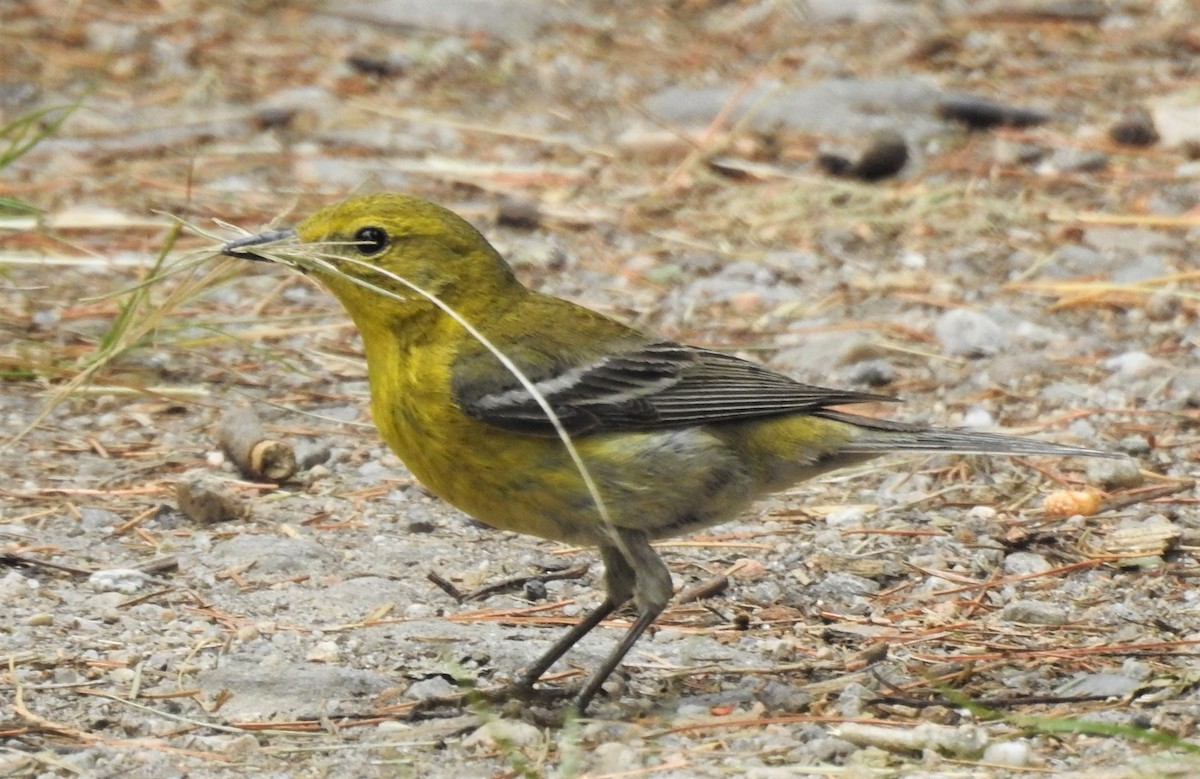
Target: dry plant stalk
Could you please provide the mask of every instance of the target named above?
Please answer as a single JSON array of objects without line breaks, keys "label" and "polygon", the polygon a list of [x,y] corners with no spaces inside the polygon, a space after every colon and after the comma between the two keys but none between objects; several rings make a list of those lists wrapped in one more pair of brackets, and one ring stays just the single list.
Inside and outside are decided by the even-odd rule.
[{"label": "dry plant stalk", "polygon": [[[90,382],[96,375],[157,330],[172,311],[206,290],[236,276],[237,261],[223,260],[214,265],[209,263],[217,252],[206,250],[190,253],[179,262],[168,266],[166,261],[185,224],[178,222],[169,231],[150,271],[144,280],[133,286],[108,295],[97,296],[94,300],[120,295],[124,296],[113,322],[94,351],[75,375],[57,389],[30,423],[6,440],[0,441],[0,451],[11,448],[45,420],[58,405]],[[182,281],[171,289],[161,301],[151,301],[148,289],[171,276],[188,273]],[[207,266],[205,270],[196,272],[201,265]]]},{"label": "dry plant stalk", "polygon": [[269,437],[264,431],[256,414],[250,408],[240,408],[225,414],[216,425],[215,435],[222,450],[246,477],[257,481],[284,482],[296,474],[298,468],[295,451],[290,444]]}]

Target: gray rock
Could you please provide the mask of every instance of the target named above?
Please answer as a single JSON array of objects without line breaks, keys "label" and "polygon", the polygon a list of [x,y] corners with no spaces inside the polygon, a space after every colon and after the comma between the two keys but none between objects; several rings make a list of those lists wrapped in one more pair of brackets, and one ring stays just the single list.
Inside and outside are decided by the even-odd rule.
[{"label": "gray rock", "polygon": [[1012,342],[1007,331],[985,314],[968,309],[952,309],[941,315],[934,326],[934,334],[942,344],[945,352],[952,355],[969,356],[981,356],[994,354],[1004,349]]},{"label": "gray rock", "polygon": [[494,749],[498,747],[503,749],[535,747],[545,739],[542,730],[531,724],[518,720],[492,719],[468,736],[463,742],[465,747]]},{"label": "gray rock", "polygon": [[1105,672],[1079,675],[1055,690],[1056,694],[1067,696],[1090,696],[1121,697],[1131,694],[1142,686],[1141,680],[1125,674]]},{"label": "gray rock", "polygon": [[1014,552],[1006,557],[1004,561],[1004,569],[1007,574],[1014,575],[1020,575],[1045,572],[1052,567],[1045,557],[1034,553],[1026,552]]},{"label": "gray rock", "polygon": [[444,676],[437,675],[414,683],[407,689],[407,695],[412,698],[421,699],[436,698],[452,694],[458,690]]},{"label": "gray rock", "polygon": [[1064,609],[1056,605],[1040,601],[1024,600],[1009,602],[1003,609],[1002,616],[1006,621],[1019,623],[1049,625],[1061,625],[1069,621],[1069,616]]},{"label": "gray rock", "polygon": [[80,512],[80,522],[83,528],[90,530],[98,530],[111,527],[121,521],[121,517],[114,512],[103,509],[88,507],[83,507]]},{"label": "gray rock", "polygon": [[137,592],[149,581],[149,577],[145,572],[135,569],[107,569],[94,572],[89,576],[88,581],[92,588],[97,592],[115,592],[128,595]]},{"label": "gray rock", "polygon": [[891,363],[883,359],[873,359],[855,363],[846,373],[846,378],[850,383],[863,385],[871,387],[880,387],[894,382],[898,376],[896,369]]},{"label": "gray rock", "polygon": [[827,575],[811,589],[813,594],[819,597],[839,600],[855,596],[874,594],[879,591],[880,585],[870,579],[852,574],[841,572],[834,572]]},{"label": "gray rock", "polygon": [[923,138],[944,131],[946,125],[933,115],[942,92],[927,80],[906,76],[875,79],[831,79],[803,87],[764,85],[744,92],[736,85],[709,87],[668,87],[645,100],[645,109],[664,121],[685,125],[706,125],[732,104],[728,121],[739,122],[744,118],[752,128],[763,131],[782,126],[838,137],[859,136],[896,129],[911,138]]},{"label": "gray rock", "polygon": [[758,700],[770,710],[801,711],[805,709],[811,701],[812,696],[801,688],[774,681],[768,681],[757,695]]},{"label": "gray rock", "polygon": [[564,5],[540,0],[374,0],[367,2],[347,2],[332,4],[322,9],[327,13],[346,19],[386,26],[441,31],[461,34],[486,33],[509,41],[527,41],[547,25],[582,21],[581,16]]},{"label": "gray rock", "polygon": [[1109,459],[1095,459],[1087,461],[1087,475],[1089,483],[1098,484],[1107,490],[1137,487],[1144,483],[1144,478],[1138,462],[1131,458],[1117,460]]}]

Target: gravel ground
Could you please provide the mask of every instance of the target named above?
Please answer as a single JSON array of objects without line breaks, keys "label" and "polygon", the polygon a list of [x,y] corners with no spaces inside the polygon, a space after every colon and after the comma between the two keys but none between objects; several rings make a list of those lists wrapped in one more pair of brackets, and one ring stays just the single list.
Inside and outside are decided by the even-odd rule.
[{"label": "gravel ground", "polygon": [[[10,441],[0,454],[0,776],[447,776],[1198,776],[1200,602],[1192,587],[1200,532],[1194,489],[1200,385],[1196,250],[1200,237],[1200,104],[1196,97],[1200,13],[1189,3],[680,2],[559,4],[548,0],[228,4],[16,3],[0,7],[0,119],[81,100],[60,130],[0,173],[0,192],[41,210],[0,217],[0,432]],[[287,271],[206,260],[137,294],[112,296],[151,274],[165,246],[172,264],[202,255],[210,239],[170,235],[169,213],[210,231],[213,217],[251,229],[296,219],[352,191],[402,189],[442,202],[478,224],[530,284],[679,340],[735,351],[812,382],[898,394],[905,404],[876,413],[939,424],[989,427],[1126,453],[1124,462],[943,457],[877,461],[786,492],[712,532],[660,544],[681,593],[582,721],[553,701],[455,705],[459,690],[501,685],[599,599],[600,567],[592,552],[490,530],[430,497],[378,440],[369,420],[360,341],[330,297]],[[300,469],[280,485],[244,477],[218,442],[235,409],[250,409],[270,436],[295,448]],[[631,617],[622,611],[578,646],[544,686],[570,691],[608,651]]]}]

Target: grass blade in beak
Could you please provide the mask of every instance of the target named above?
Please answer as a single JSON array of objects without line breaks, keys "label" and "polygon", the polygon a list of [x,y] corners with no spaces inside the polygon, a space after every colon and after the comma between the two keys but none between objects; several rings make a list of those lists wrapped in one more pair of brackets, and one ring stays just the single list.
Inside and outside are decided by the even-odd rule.
[{"label": "grass blade in beak", "polygon": [[269,262],[275,262],[279,258],[266,254],[260,254],[251,250],[255,247],[269,248],[270,245],[294,240],[296,235],[293,229],[269,231],[235,240],[226,244],[221,250],[221,254],[247,260]]}]

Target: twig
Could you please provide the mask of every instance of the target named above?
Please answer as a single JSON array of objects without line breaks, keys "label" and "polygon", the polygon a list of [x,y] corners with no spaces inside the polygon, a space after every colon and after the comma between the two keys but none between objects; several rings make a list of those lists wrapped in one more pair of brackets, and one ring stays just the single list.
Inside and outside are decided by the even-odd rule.
[{"label": "twig", "polygon": [[1196,484],[1193,480],[1144,488],[1124,493],[1108,498],[1101,503],[1097,513],[1122,509],[1139,503],[1151,501],[1179,493],[1193,488]]},{"label": "twig", "polygon": [[457,603],[462,603],[465,599],[463,593],[452,583],[435,572],[430,571],[427,575],[427,579],[452,598]]},{"label": "twig", "polygon": [[79,577],[89,577],[94,571],[31,557],[15,553],[2,553],[0,557],[0,565],[17,566],[23,565],[27,566],[60,571]]},{"label": "twig", "polygon": [[581,578],[590,569],[586,563],[565,569],[546,573],[514,577],[478,588],[462,596],[463,601],[480,600],[493,594],[507,590],[521,588],[532,581],[544,582]]}]

